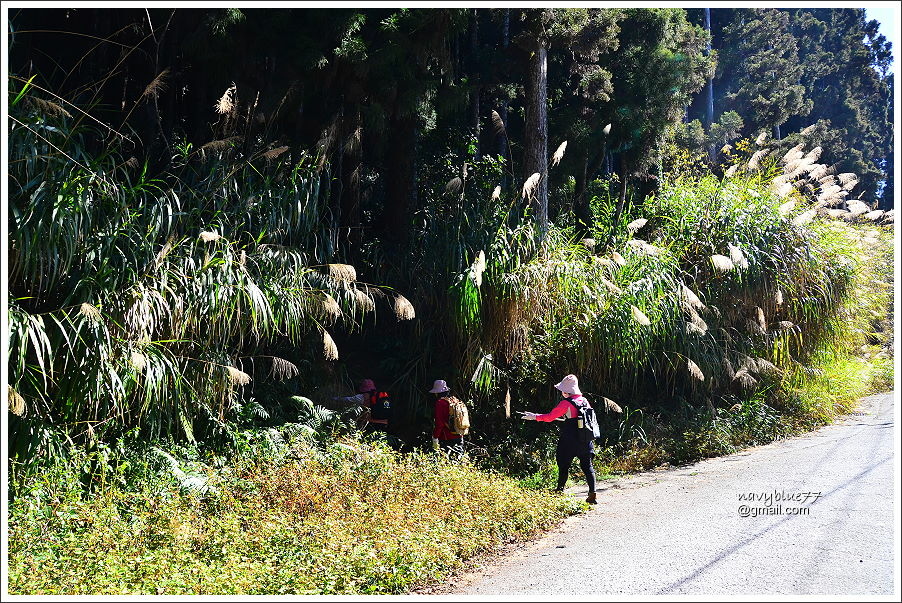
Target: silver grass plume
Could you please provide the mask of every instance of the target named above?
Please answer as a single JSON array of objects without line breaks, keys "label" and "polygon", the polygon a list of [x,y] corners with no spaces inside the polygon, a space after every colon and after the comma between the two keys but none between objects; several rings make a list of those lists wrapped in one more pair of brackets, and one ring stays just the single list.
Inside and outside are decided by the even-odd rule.
[{"label": "silver grass plume", "polygon": [[606,412],[612,412],[620,414],[622,411],[621,407],[612,400],[606,397],[602,397],[602,399]]},{"label": "silver grass plume", "polygon": [[12,386],[8,384],[8,399],[9,411],[18,416],[24,416],[25,412],[25,400]]},{"label": "silver grass plume", "polygon": [[809,210],[797,216],[792,220],[792,224],[796,226],[802,226],[810,222],[816,214],[816,210]]},{"label": "silver grass plume", "polygon": [[759,169],[760,161],[770,152],[766,149],[760,149],[753,154],[749,161],[747,165],[748,169],[753,170]]},{"label": "silver grass plume", "polygon": [[324,296],[322,300],[322,304],[323,310],[327,316],[334,320],[338,318],[341,314],[341,308],[335,299],[328,293],[324,293]]},{"label": "silver grass plume", "polygon": [[369,312],[375,310],[375,303],[373,297],[367,293],[359,289],[353,289],[353,294],[355,298],[357,306],[365,312]]},{"label": "silver grass plume", "polygon": [[715,268],[720,271],[726,272],[734,269],[734,265],[730,258],[719,254],[715,254],[710,256],[710,260]]},{"label": "silver grass plume", "polygon": [[787,164],[793,161],[799,160],[806,155],[803,153],[804,143],[800,143],[788,150],[781,159],[782,162]]},{"label": "silver grass plume", "polygon": [[268,161],[272,160],[276,158],[285,152],[290,148],[287,146],[281,146],[276,148],[269,150],[263,153],[263,157]]},{"label": "silver grass plume", "polygon": [[778,211],[780,215],[785,216],[789,214],[795,208],[796,204],[796,200],[791,200],[785,203],[784,203],[778,207]]},{"label": "silver grass plume", "polygon": [[680,290],[680,297],[683,303],[689,307],[698,309],[702,309],[705,307],[698,296],[683,283]]},{"label": "silver grass plume", "polygon": [[808,176],[813,180],[818,180],[822,177],[826,175],[828,170],[828,166],[821,164],[813,164],[813,168],[809,171]]},{"label": "silver grass plume", "polygon": [[226,368],[229,379],[231,383],[241,386],[247,385],[251,380],[250,375],[232,366],[227,366]]},{"label": "silver grass plume", "polygon": [[454,177],[447,182],[444,189],[446,194],[458,194],[463,186],[463,180],[459,177]]},{"label": "silver grass plume", "polygon": [[325,330],[323,330],[323,349],[325,360],[337,360],[339,356],[338,353],[338,349],[331,335]]},{"label": "silver grass plume", "polygon": [[885,212],[882,210],[875,210],[864,214],[864,218],[871,221],[875,221],[880,220],[883,216]]},{"label": "silver grass plume", "polygon": [[701,370],[695,362],[690,359],[687,359],[687,368],[690,375],[695,379],[699,381],[705,381],[705,376]]},{"label": "silver grass plume", "polygon": [[563,158],[567,145],[567,141],[563,141],[558,147],[554,153],[552,157],[552,167],[557,166]]},{"label": "silver grass plume", "polygon": [[415,309],[409,300],[402,295],[398,294],[394,300],[394,310],[398,319],[403,320],[410,320],[415,318]]},{"label": "silver grass plume", "polygon": [[28,104],[44,114],[59,117],[66,117],[71,119],[72,115],[62,106],[54,102],[34,97],[26,97]]},{"label": "silver grass plume", "polygon": [[91,304],[87,303],[82,303],[79,310],[79,314],[90,320],[95,323],[99,323],[102,319],[101,311],[95,306]]},{"label": "silver grass plume", "polygon": [[728,358],[723,358],[723,364],[724,372],[731,381],[735,377],[735,372],[734,368],[732,364]]},{"label": "silver grass plume", "polygon": [[481,287],[483,274],[486,269],[486,260],[484,250],[480,250],[473,262],[470,269],[473,280],[477,287]]},{"label": "silver grass plume", "polygon": [[708,331],[708,326],[698,313],[690,306],[685,309],[690,315],[690,320],[687,324],[687,333],[695,335],[705,335]]},{"label": "silver grass plume", "polygon": [[357,278],[356,270],[353,265],[335,263],[335,264],[327,264],[329,275],[334,279],[349,282],[354,282]]},{"label": "silver grass plume", "polygon": [[757,145],[763,145],[766,140],[768,136],[768,135],[767,131],[762,131],[758,136],[755,141],[756,146]]},{"label": "silver grass plume", "polygon": [[600,280],[605,287],[613,294],[618,294],[622,293],[622,289],[604,277],[600,277]]},{"label": "silver grass plume", "polygon": [[821,146],[815,147],[805,155],[805,158],[808,162],[813,163],[817,161],[820,157],[823,150]]},{"label": "silver grass plume", "polygon": [[494,130],[494,134],[497,136],[503,135],[506,136],[506,130],[505,125],[500,115],[496,110],[492,110],[491,114]]},{"label": "silver grass plume", "polygon": [[626,261],[622,255],[615,251],[611,252],[611,257],[614,262],[620,266],[626,266]]},{"label": "silver grass plume", "polygon": [[234,107],[234,95],[237,89],[236,84],[233,82],[220,98],[215,105],[216,112],[222,115],[231,113]]},{"label": "silver grass plume", "polygon": [[299,374],[299,370],[297,366],[291,362],[282,358],[276,357],[272,358],[271,376],[276,379],[282,381],[295,377]]},{"label": "silver grass plume", "polygon": [[640,310],[634,305],[630,305],[633,319],[640,324],[644,326],[648,326],[651,324],[649,318]]},{"label": "silver grass plume", "polygon": [[744,368],[737,371],[732,380],[736,382],[744,389],[749,389],[753,387],[758,381]]},{"label": "silver grass plume", "polygon": [[220,239],[222,237],[218,233],[207,231],[202,231],[199,235],[199,239],[206,243],[213,242]]},{"label": "silver grass plume", "polygon": [[858,180],[858,176],[854,173],[849,172],[845,173],[841,173],[837,175],[837,179],[840,184],[844,185],[850,182]]},{"label": "silver grass plume", "polygon": [[605,136],[608,136],[610,133],[612,125],[611,122],[604,127],[602,131]]},{"label": "silver grass plume", "polygon": [[735,164],[728,168],[725,173],[725,177],[730,178],[734,176],[736,172],[739,167],[739,164]]},{"label": "silver grass plume", "polygon": [[147,363],[147,359],[145,355],[137,350],[134,350],[130,352],[129,362],[136,371],[141,372],[145,369]]},{"label": "silver grass plume", "polygon": [[742,270],[749,268],[749,263],[741,249],[737,246],[730,244],[728,244],[730,255],[730,259],[736,268]]},{"label": "silver grass plume", "polygon": [[161,72],[147,85],[140,98],[150,97],[154,98],[158,98],[159,94],[165,90],[167,86],[166,78],[169,76],[169,68],[166,68]]},{"label": "silver grass plume", "polygon": [[645,226],[648,219],[640,218],[628,223],[627,228],[628,232],[632,234],[636,232]]},{"label": "silver grass plume", "polygon": [[864,214],[869,212],[870,208],[863,202],[859,200],[853,200],[848,202],[847,207],[849,212],[852,217],[857,217]]},{"label": "silver grass plume", "polygon": [[494,188],[491,198],[494,202],[500,199],[501,193],[501,186],[499,185]]},{"label": "silver grass plume", "polygon": [[534,192],[538,186],[541,176],[541,174],[537,172],[532,174],[524,183],[522,189],[522,198],[524,199],[531,198]]},{"label": "silver grass plume", "polygon": [[784,303],[784,299],[782,290],[778,288],[775,292],[774,297],[775,305],[780,306]]}]

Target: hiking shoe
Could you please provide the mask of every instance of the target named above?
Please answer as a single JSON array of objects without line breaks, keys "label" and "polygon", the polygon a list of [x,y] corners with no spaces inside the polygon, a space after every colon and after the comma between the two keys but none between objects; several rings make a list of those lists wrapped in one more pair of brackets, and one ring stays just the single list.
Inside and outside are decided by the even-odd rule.
[{"label": "hiking shoe", "polygon": [[590,504],[597,504],[596,496],[596,492],[590,492],[587,497],[586,502]]}]

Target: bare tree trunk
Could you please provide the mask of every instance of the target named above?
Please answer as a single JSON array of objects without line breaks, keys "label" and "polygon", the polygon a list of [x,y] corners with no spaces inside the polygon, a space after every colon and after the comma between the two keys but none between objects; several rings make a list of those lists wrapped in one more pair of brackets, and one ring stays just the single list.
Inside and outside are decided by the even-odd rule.
[{"label": "bare tree trunk", "polygon": [[[505,52],[509,46],[510,40],[510,9],[505,9],[502,24],[502,48]],[[507,138],[506,133],[499,136],[498,143],[499,144],[498,151],[499,155],[507,157]],[[509,102],[506,97],[501,106],[499,113],[504,124],[507,125]]]},{"label": "bare tree trunk", "polygon": [[626,158],[622,153],[620,157],[621,173],[620,192],[611,225],[611,230],[603,247],[596,247],[596,249],[603,249],[608,247],[612,242],[616,228],[619,223],[625,208],[628,182],[628,175]]},{"label": "bare tree trunk", "polygon": [[580,161],[580,169],[577,171],[575,179],[574,212],[578,230],[578,234],[582,239],[588,233],[591,226],[591,213],[588,201],[585,194],[588,175],[588,149],[583,149]]},{"label": "bare tree trunk", "polygon": [[468,59],[469,65],[468,72],[470,85],[473,87],[470,95],[471,123],[476,140],[476,159],[481,158],[480,139],[481,130],[480,119],[480,86],[479,79],[476,72],[478,68],[475,58],[478,50],[478,13],[476,9],[471,10],[471,16],[469,32],[469,55]]},{"label": "bare tree trunk", "polygon": [[527,96],[524,166],[524,181],[535,173],[540,174],[539,184],[530,197],[530,207],[539,229],[540,237],[544,238],[548,221],[548,186],[547,182],[548,164],[547,78],[547,51],[544,40],[539,39],[530,60]]},{"label": "bare tree trunk", "polygon": [[414,146],[416,141],[416,122],[408,118],[393,118],[388,125],[388,130],[391,134],[385,165],[385,208],[383,213],[382,230],[388,247],[397,250],[403,250],[409,239],[411,223],[411,206],[413,195]]},{"label": "bare tree trunk", "polygon": [[340,242],[347,243],[352,254],[358,251],[361,241],[361,211],[360,207],[361,193],[360,183],[362,160],[362,128],[359,108],[350,113],[345,133],[342,134],[345,140],[340,169],[340,177],[343,184],[340,209]]},{"label": "bare tree trunk", "polygon": [[[706,131],[710,134],[714,116],[713,87],[713,75],[708,78],[706,89],[706,104],[705,127]],[[712,47],[711,40],[710,8],[704,8],[704,27],[709,36],[705,52],[705,56],[710,56]],[[716,153],[715,146],[712,142],[708,149],[709,159],[713,162],[716,158]]]}]

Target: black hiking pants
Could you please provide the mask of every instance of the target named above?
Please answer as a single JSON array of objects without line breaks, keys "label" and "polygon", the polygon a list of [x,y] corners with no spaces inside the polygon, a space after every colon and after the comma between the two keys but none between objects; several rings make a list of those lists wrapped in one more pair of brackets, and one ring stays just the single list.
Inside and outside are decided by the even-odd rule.
[{"label": "black hiking pants", "polygon": [[586,479],[589,493],[595,492],[595,475],[591,460],[594,453],[594,446],[592,442],[585,444],[578,444],[570,440],[560,439],[556,451],[556,460],[558,468],[558,480],[557,489],[562,491],[565,487],[570,467],[574,458],[578,458]]}]

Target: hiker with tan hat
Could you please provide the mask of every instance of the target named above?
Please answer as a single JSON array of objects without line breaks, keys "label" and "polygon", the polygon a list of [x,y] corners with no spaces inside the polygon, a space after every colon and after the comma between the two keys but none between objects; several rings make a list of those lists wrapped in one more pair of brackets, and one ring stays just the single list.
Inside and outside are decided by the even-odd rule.
[{"label": "hiker with tan hat", "polygon": [[389,421],[391,414],[391,405],[388,393],[378,391],[372,379],[367,378],[359,382],[356,395],[347,397],[337,397],[333,400],[344,403],[360,405],[364,410],[360,420],[365,423],[363,427],[365,432],[376,432],[389,433]]},{"label": "hiker with tan hat", "polygon": [[583,417],[586,413],[581,413],[581,409],[591,409],[589,402],[582,396],[576,375],[571,374],[566,376],[554,387],[563,394],[563,399],[549,413],[539,414],[521,411],[522,419],[549,422],[563,418],[556,453],[556,461],[558,468],[558,480],[556,489],[561,492],[564,490],[570,467],[574,458],[578,458],[588,485],[588,496],[586,501],[591,504],[596,504],[595,475],[591,460],[594,453],[594,444],[591,438],[587,440],[581,434]]},{"label": "hiker with tan hat", "polygon": [[[451,390],[444,380],[435,380],[432,388],[428,392],[435,395],[434,411],[435,423],[432,435],[433,449],[441,450],[452,456],[458,457],[464,453],[464,446],[463,437],[468,432],[469,420],[466,408],[461,401],[451,394]],[[465,426],[461,421],[460,412],[465,415]]]}]

